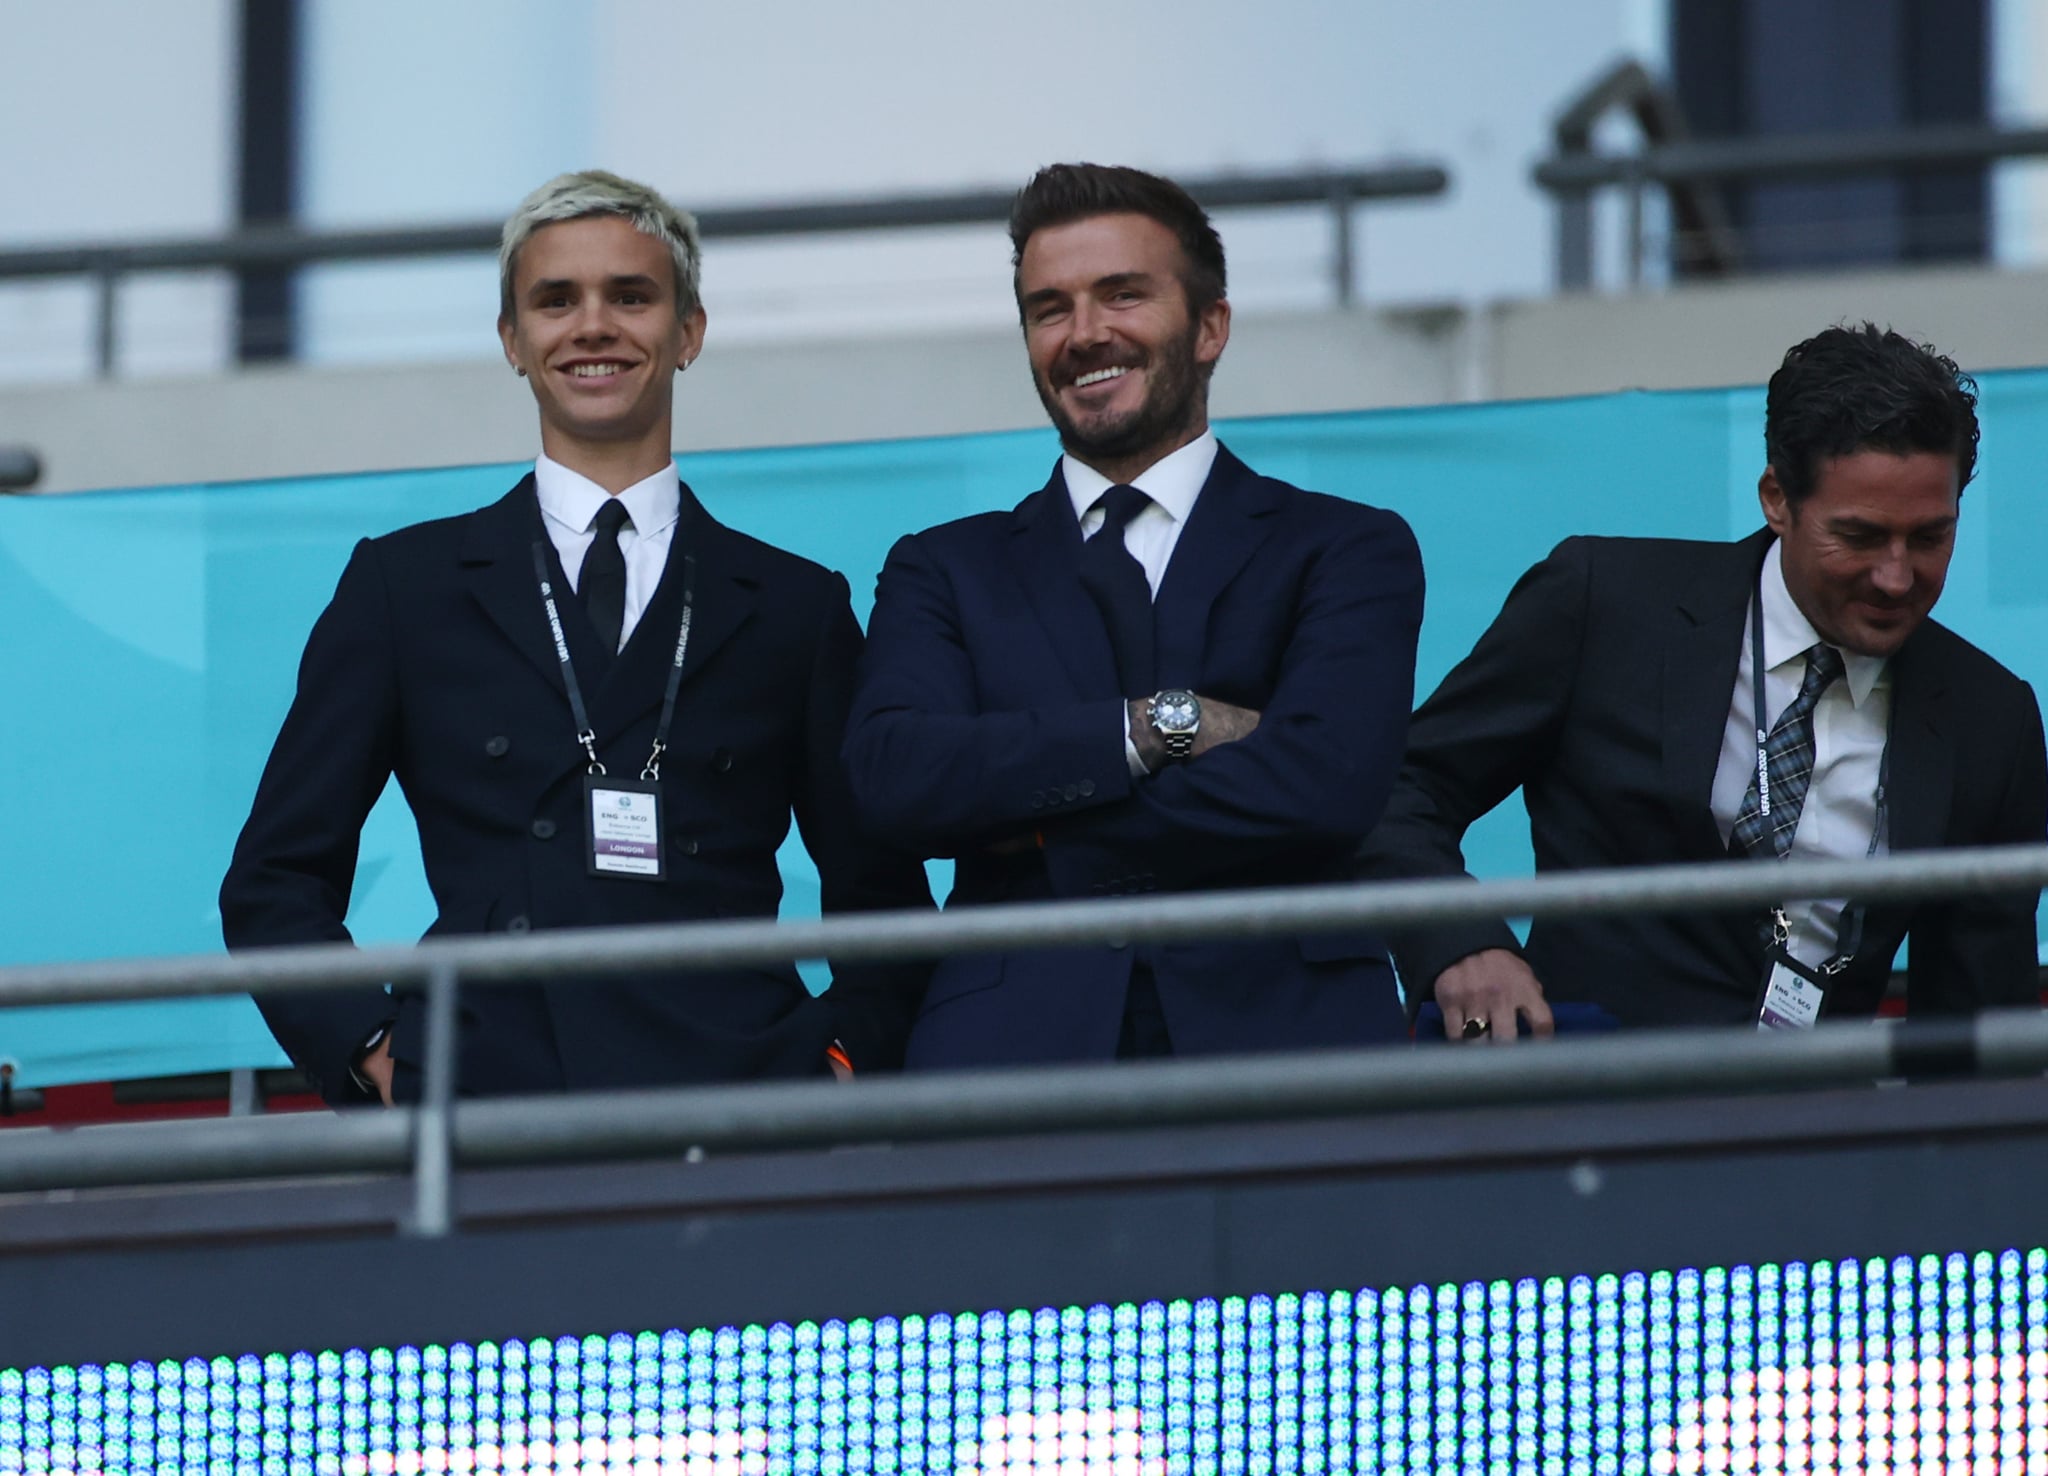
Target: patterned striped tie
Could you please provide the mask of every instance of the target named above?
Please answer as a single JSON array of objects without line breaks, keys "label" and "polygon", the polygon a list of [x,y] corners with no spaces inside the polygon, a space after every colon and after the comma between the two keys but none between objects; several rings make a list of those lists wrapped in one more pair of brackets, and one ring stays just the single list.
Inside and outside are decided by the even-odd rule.
[{"label": "patterned striped tie", "polygon": [[1773,856],[1783,858],[1788,852],[1811,781],[1814,759],[1813,712],[1821,695],[1845,671],[1842,657],[1832,646],[1821,643],[1806,652],[1807,665],[1801,688],[1770,729],[1765,745],[1772,803],[1768,817],[1761,810],[1758,777],[1753,774],[1728,842],[1731,855],[1742,858],[1758,855],[1767,836]]}]

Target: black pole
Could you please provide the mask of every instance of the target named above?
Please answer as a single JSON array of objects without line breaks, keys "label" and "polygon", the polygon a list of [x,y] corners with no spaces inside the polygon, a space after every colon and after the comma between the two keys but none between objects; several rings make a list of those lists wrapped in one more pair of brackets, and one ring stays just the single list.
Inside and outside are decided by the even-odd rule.
[{"label": "black pole", "polygon": [[[1748,76],[1744,61],[1751,29],[1746,13],[1749,7],[1724,0],[1670,0],[1672,77],[1679,108],[1694,138],[1712,140],[1741,137],[1749,132]],[[1723,182],[1720,193],[1730,226],[1739,241],[1746,237],[1750,208],[1750,186],[1745,182]],[[1673,238],[1671,268],[1675,277],[1688,278],[1710,274],[1691,242]]]},{"label": "black pole", "polygon": [[[1904,19],[1905,112],[1914,125],[1972,124],[1989,126],[1991,57],[1989,0],[1907,0]],[[1989,169],[1981,163],[1940,173],[1908,176],[1902,182],[1906,220],[1902,252],[1908,260],[1987,260],[1993,251]]]},{"label": "black pole", "polygon": [[[297,204],[300,0],[241,0],[238,216],[242,228],[290,225]],[[293,272],[289,267],[247,267],[237,272],[237,358],[244,363],[289,359],[294,355],[296,335]]]},{"label": "black pole", "polygon": [[[1990,0],[1671,0],[1673,65],[1680,101],[1698,140],[1766,139],[1821,133],[1868,133],[1990,124]],[[1989,255],[1991,239],[1987,167],[1979,162],[1937,170],[1828,179],[1736,181],[1723,186],[1749,262],[1765,270],[1936,259],[1979,260]]]}]

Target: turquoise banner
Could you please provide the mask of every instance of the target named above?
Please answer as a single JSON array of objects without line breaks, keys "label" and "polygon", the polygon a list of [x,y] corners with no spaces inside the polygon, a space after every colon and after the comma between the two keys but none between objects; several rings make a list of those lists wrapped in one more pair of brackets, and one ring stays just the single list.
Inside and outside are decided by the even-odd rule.
[{"label": "turquoise banner", "polygon": [[[0,689],[7,697],[0,767],[11,779],[11,819],[0,831],[0,963],[218,950],[215,890],[290,695],[301,644],[358,538],[473,507],[503,494],[524,468],[491,467],[0,500]],[[1430,589],[1418,674],[1424,692],[1467,650],[1523,569],[1573,532],[1727,538],[1759,527],[1754,483],[1762,465],[1762,392],[1743,389],[1267,419],[1221,426],[1224,439],[1254,467],[1297,484],[1395,509],[1411,521],[1424,550]],[[1015,502],[1043,482],[1058,448],[1048,432],[681,456],[682,473],[719,519],[846,572],[863,615],[886,549],[901,532]],[[1985,375],[1983,469],[1965,498],[1961,535],[1939,617],[2040,687],[2048,678],[2048,502],[2038,484],[2048,460],[2048,370]],[[24,1010],[0,1014],[0,1058],[18,1061],[23,1086],[283,1063],[246,999]],[[363,942],[414,938],[432,918],[411,819],[394,788],[370,817],[349,925]],[[1513,803],[1481,824],[1470,848],[1475,869],[1492,875],[1527,873],[1526,819]],[[816,912],[816,880],[794,842],[785,854],[788,916]]]}]

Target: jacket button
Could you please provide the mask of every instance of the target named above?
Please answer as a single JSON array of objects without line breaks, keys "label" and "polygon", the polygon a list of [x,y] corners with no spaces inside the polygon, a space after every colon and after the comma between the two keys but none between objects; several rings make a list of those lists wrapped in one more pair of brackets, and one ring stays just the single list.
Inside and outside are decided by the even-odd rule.
[{"label": "jacket button", "polygon": [[714,750],[710,760],[711,766],[715,772],[722,773],[728,772],[733,766],[733,757],[729,750],[721,747]]},{"label": "jacket button", "polygon": [[530,932],[532,926],[529,918],[522,913],[509,918],[504,929],[510,934],[526,934]]},{"label": "jacket button", "polygon": [[1072,802],[1080,796],[1080,789],[1078,785],[1069,784],[1063,787],[1062,795],[1065,801]]},{"label": "jacket button", "polygon": [[531,825],[531,832],[535,838],[544,841],[553,838],[557,831],[556,823],[546,818],[534,819]]},{"label": "jacket button", "polygon": [[511,745],[509,738],[501,735],[489,738],[484,745],[484,752],[491,758],[502,758],[508,753]]},{"label": "jacket button", "polygon": [[692,856],[699,853],[699,841],[694,838],[686,838],[678,841],[675,848],[682,854]]},{"label": "jacket button", "polygon": [[1092,796],[1096,788],[1092,780],[1083,780],[1078,787],[1078,792],[1083,798]]}]

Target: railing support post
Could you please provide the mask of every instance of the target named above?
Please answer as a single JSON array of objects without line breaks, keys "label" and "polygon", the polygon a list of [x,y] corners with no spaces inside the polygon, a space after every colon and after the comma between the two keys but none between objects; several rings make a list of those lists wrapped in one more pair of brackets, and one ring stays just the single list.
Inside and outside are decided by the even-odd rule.
[{"label": "railing support post", "polygon": [[102,261],[93,272],[94,296],[95,372],[100,379],[111,379],[115,375],[117,352],[117,326],[119,267],[111,261]]},{"label": "railing support post", "polygon": [[1349,307],[1354,303],[1356,295],[1355,275],[1357,260],[1356,231],[1353,208],[1356,197],[1347,190],[1336,188],[1330,194],[1333,234],[1333,268],[1336,304],[1341,307]]},{"label": "railing support post", "polygon": [[1593,209],[1590,191],[1559,192],[1557,208],[1557,285],[1561,292],[1585,291],[1591,288],[1594,280]]},{"label": "railing support post", "polygon": [[1627,207],[1626,224],[1627,268],[1627,285],[1631,292],[1639,291],[1643,285],[1645,258],[1644,226],[1646,181],[1639,169],[1631,172],[1625,190]]},{"label": "railing support post", "polygon": [[453,964],[437,963],[429,974],[427,989],[425,1054],[422,1101],[414,1111],[413,1207],[408,1232],[418,1237],[434,1238],[446,1235],[453,1226],[452,1189],[452,1123],[456,1045],[458,974]]}]

